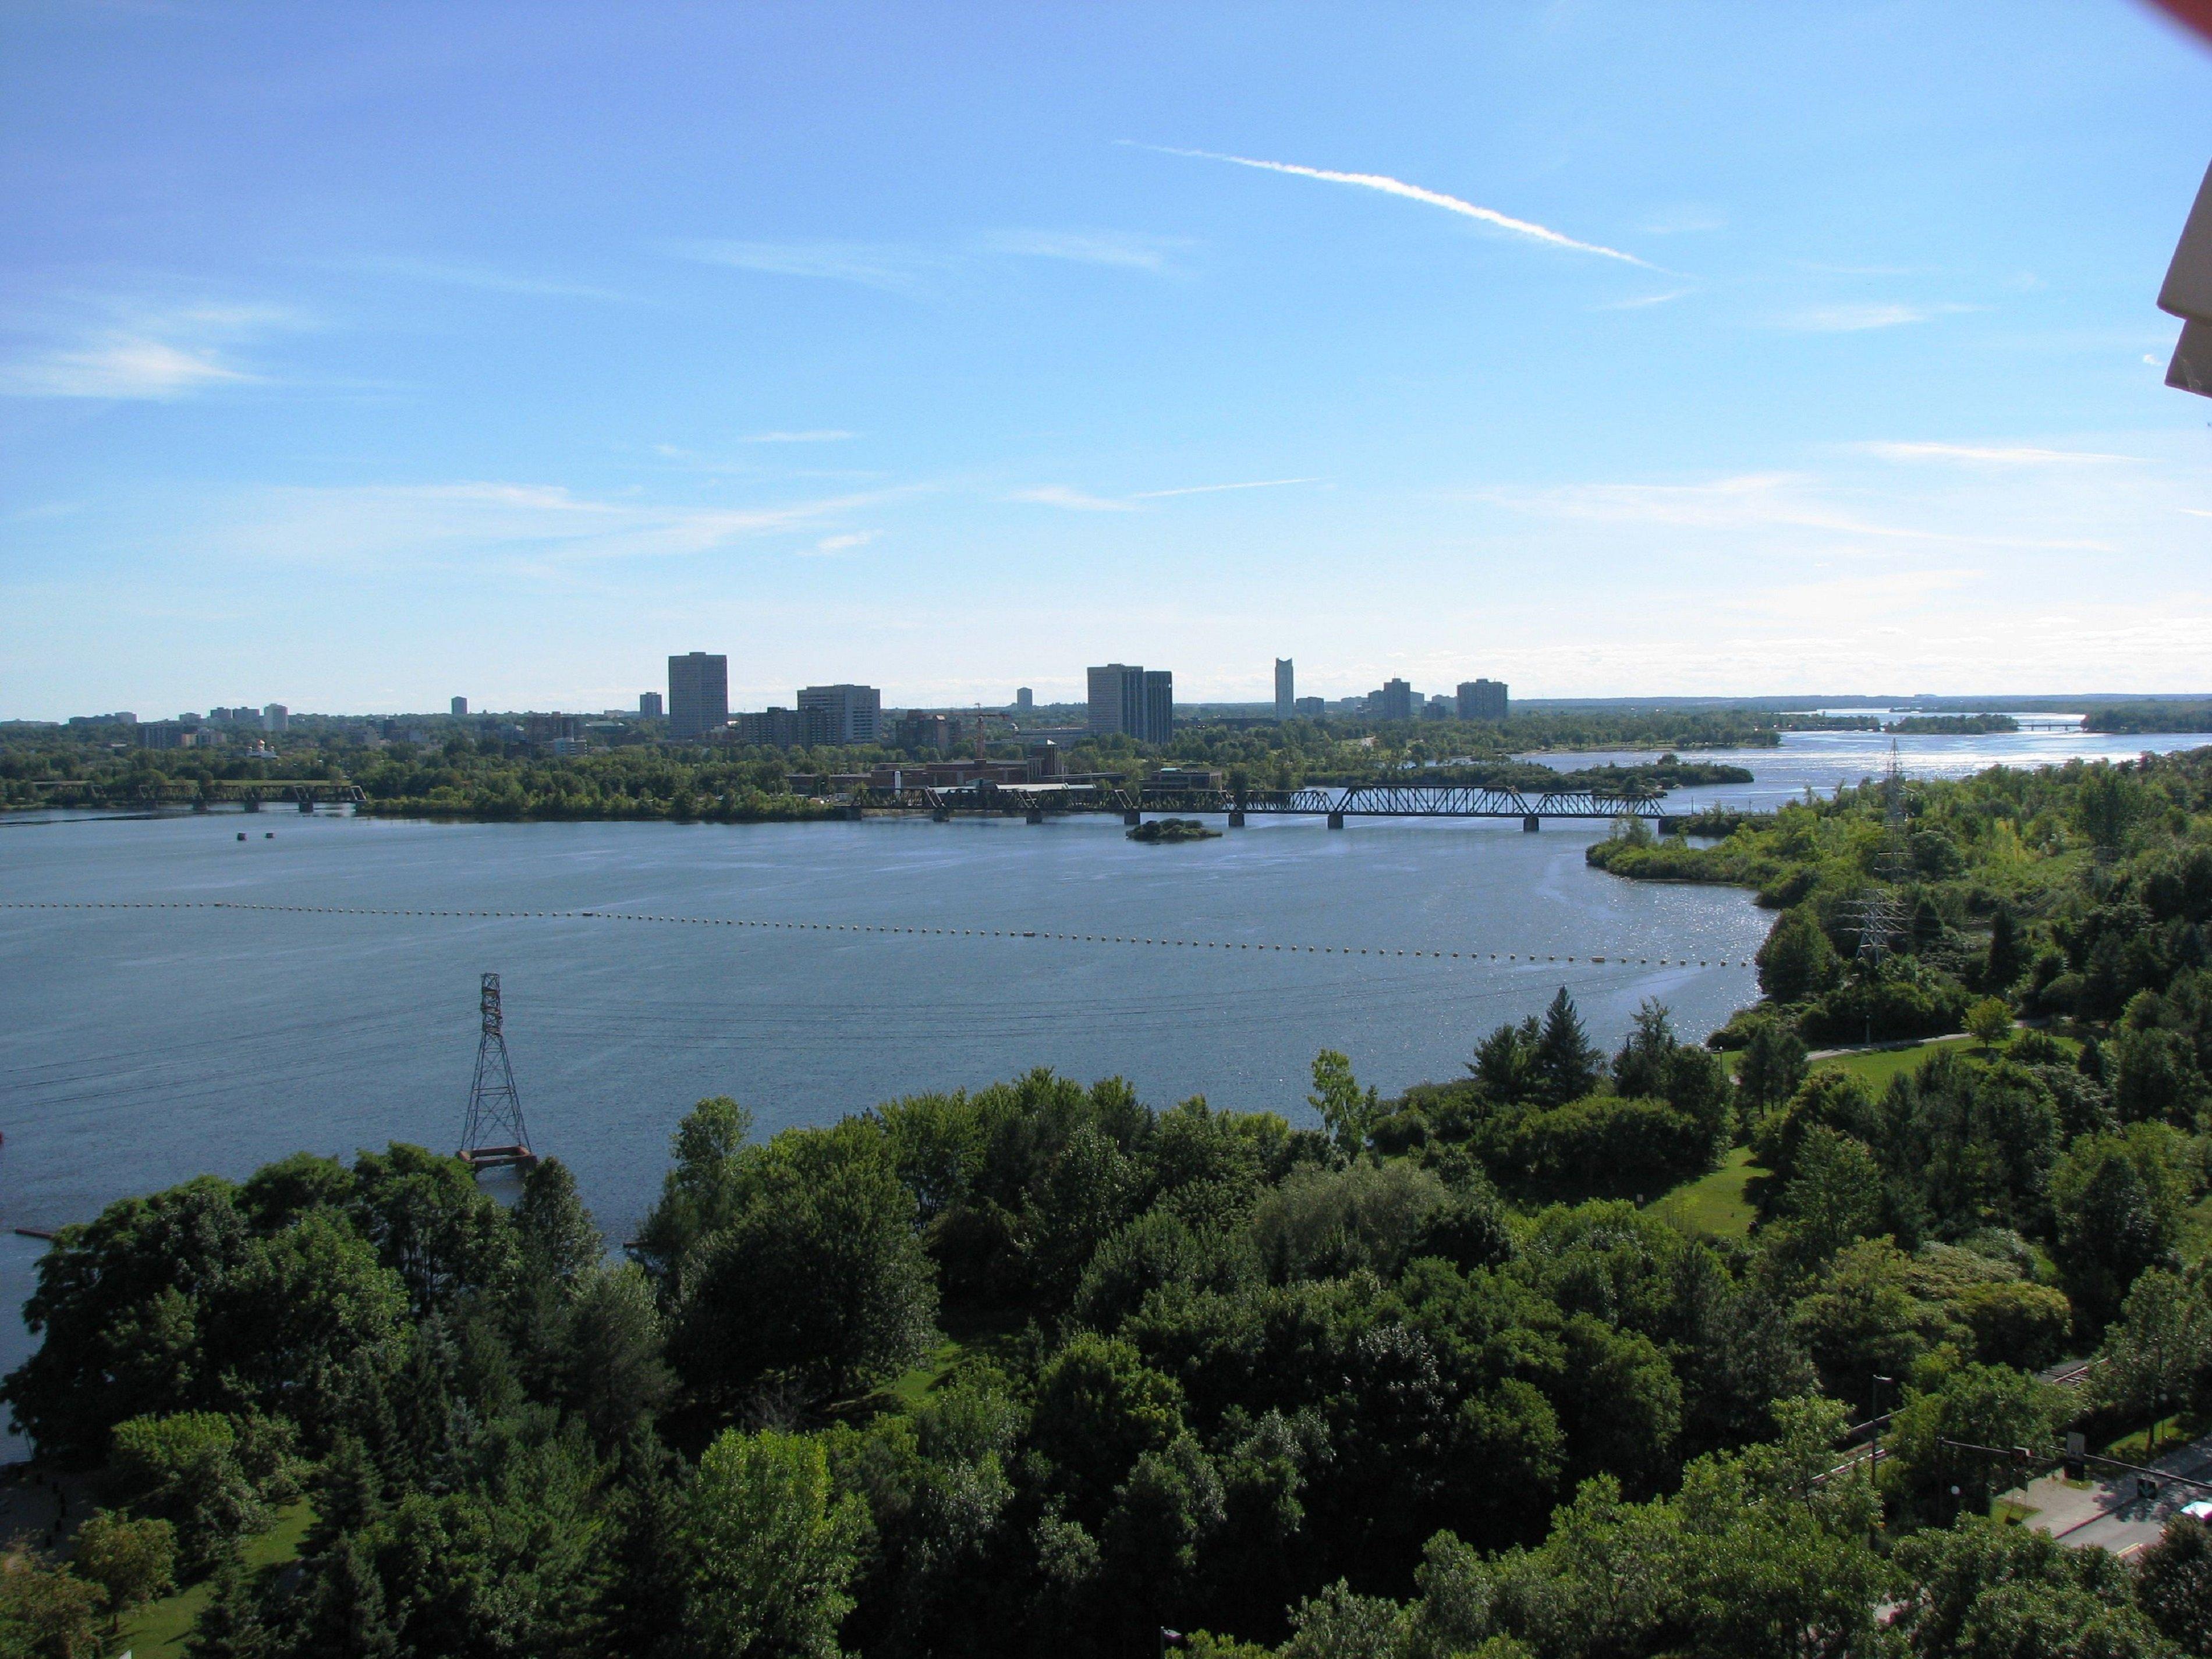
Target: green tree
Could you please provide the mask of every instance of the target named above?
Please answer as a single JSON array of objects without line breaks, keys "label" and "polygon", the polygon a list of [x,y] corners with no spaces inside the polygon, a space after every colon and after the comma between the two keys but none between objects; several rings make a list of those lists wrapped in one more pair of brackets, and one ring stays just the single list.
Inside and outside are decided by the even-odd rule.
[{"label": "green tree", "polygon": [[9,1659],[93,1659],[101,1651],[96,1625],[103,1601],[100,1589],[33,1554],[13,1559],[0,1574],[0,1654]]},{"label": "green tree", "polygon": [[1992,994],[2002,995],[2029,967],[2029,951],[2010,906],[2001,906],[1992,918],[1990,938],[1984,963],[1983,985]]},{"label": "green tree", "polygon": [[2212,1530],[2191,1517],[2178,1515],[2170,1517],[2160,1540],[2136,1558],[2136,1601],[2162,1634],[2185,1654],[2212,1654]]},{"label": "green tree", "polygon": [[1545,1012],[1534,1056],[1543,1102],[1555,1106],[1590,1094],[1605,1072],[1605,1057],[1589,1038],[1575,1004],[1565,986],[1561,986]]},{"label": "green tree", "polygon": [[1754,957],[1762,994],[1777,1004],[1796,1004],[1820,995],[1840,981],[1843,964],[1809,907],[1802,906],[1783,912]]},{"label": "green tree", "polygon": [[80,1526],[74,1540],[70,1571],[101,1588],[112,1621],[128,1610],[166,1593],[173,1587],[176,1559],[175,1531],[168,1521],[155,1518],[131,1521],[103,1508]]},{"label": "green tree", "polygon": [[228,1555],[219,1563],[211,1583],[208,1601],[195,1621],[184,1649],[186,1659],[276,1659],[276,1639],[262,1618],[253,1579],[235,1555]]},{"label": "green tree", "polygon": [[[1884,1481],[1924,1513],[1943,1519],[1985,1512],[1994,1492],[2016,1479],[2009,1462],[1982,1453],[1961,1451],[1942,1443],[1948,1441],[2007,1449],[2021,1446],[2045,1450],[2051,1439],[2053,1410],[2050,1389],[2033,1377],[2007,1367],[1970,1364],[1949,1374],[1932,1392],[1912,1390],[1893,1419]],[[1954,1485],[1960,1494],[1954,1503],[1948,1492]]]},{"label": "green tree", "polygon": [[522,1193],[511,1214],[523,1280],[553,1285],[564,1296],[574,1291],[605,1258],[605,1243],[579,1194],[574,1176],[558,1158],[542,1158],[525,1176]]},{"label": "green tree", "polygon": [[2087,1135],[2075,1139],[2052,1171],[2049,1188],[2056,1234],[2054,1251],[2075,1306],[2094,1328],[2115,1316],[2138,1273],[2171,1259],[2188,1192],[2179,1136],[2160,1124],[2136,1124],[2124,1136]]},{"label": "green tree", "polygon": [[1079,1514],[1097,1518],[1109,1494],[1142,1455],[1162,1451],[1184,1431],[1181,1388],[1172,1379],[1145,1364],[1136,1346],[1125,1340],[1085,1333],[1073,1338],[1040,1373],[1031,1427],[1032,1444],[1055,1466],[1057,1484],[1075,1498]]},{"label": "green tree", "polygon": [[564,1325],[564,1393],[603,1447],[612,1447],[653,1418],[668,1404],[675,1391],[675,1379],[663,1358],[664,1328],[648,1279],[635,1263],[596,1271],[585,1279],[569,1308]]},{"label": "green tree", "polygon": [[1759,1117],[1784,1105],[1803,1083],[1809,1066],[1806,1047],[1793,1028],[1778,1018],[1758,1021],[1744,1049],[1738,1073],[1738,1097],[1749,1128]]},{"label": "green tree", "polygon": [[1348,1157],[1356,1155],[1363,1149],[1379,1112],[1379,1095],[1372,1086],[1363,1091],[1357,1083],[1349,1058],[1339,1051],[1323,1049],[1317,1054],[1311,1066],[1313,1091],[1307,1103],[1316,1110],[1340,1151]]},{"label": "green tree", "polygon": [[837,1629],[853,1604],[847,1589],[857,1572],[867,1521],[860,1499],[835,1494],[823,1447],[816,1438],[766,1431],[750,1436],[729,1430],[708,1446],[688,1497],[683,1543],[690,1566],[687,1626],[704,1651],[745,1659],[838,1659]]},{"label": "green tree", "polygon": [[746,1198],[747,1139],[753,1127],[753,1114],[726,1096],[701,1099],[683,1121],[673,1136],[673,1164],[664,1178],[661,1196],[640,1227],[633,1253],[671,1300],[680,1292],[681,1267],[691,1249],[734,1222]]},{"label": "green tree", "polygon": [[729,1401],[773,1376],[817,1398],[837,1397],[893,1374],[914,1361],[926,1348],[936,1309],[933,1272],[916,1232],[914,1197],[899,1179],[889,1145],[872,1125],[850,1121],[832,1129],[787,1131],[775,1138],[749,1166],[743,1206],[731,1223],[701,1246],[676,1311],[670,1355],[687,1382],[708,1399]]},{"label": "green tree", "polygon": [[2212,1310],[2206,1307],[2201,1288],[2169,1272],[2152,1268],[2139,1274],[2126,1295],[2120,1318],[2106,1329],[2101,1357],[2105,1363],[2093,1376],[2095,1397],[2132,1419],[2157,1419],[2188,1403],[2212,1361]]},{"label": "green tree", "polygon": [[1881,1231],[1884,1194],[1882,1172],[1865,1145],[1823,1124],[1814,1124],[1801,1139],[1778,1207],[1790,1226],[1784,1254],[1801,1271],[1817,1272],[1847,1246]]},{"label": "green tree", "polygon": [[240,1462],[238,1429],[232,1419],[219,1413],[198,1412],[132,1419],[114,1430],[112,1473],[117,1486],[137,1510],[174,1522],[176,1547],[188,1566],[198,1568],[216,1559],[241,1536],[267,1525],[268,1510]]},{"label": "green tree", "polygon": [[433,1310],[450,1310],[471,1292],[489,1291],[508,1282],[514,1269],[515,1242],[508,1215],[495,1200],[478,1188],[473,1172],[459,1158],[404,1143],[392,1143],[384,1153],[361,1152],[354,1164],[356,1224],[385,1264],[400,1275],[417,1316]]},{"label": "green tree", "polygon": [[2009,1037],[2014,1025],[2009,1006],[2001,998],[1992,996],[1981,999],[1967,1007],[1965,1021],[1966,1030],[1973,1036],[1985,1053],[2002,1045]]}]

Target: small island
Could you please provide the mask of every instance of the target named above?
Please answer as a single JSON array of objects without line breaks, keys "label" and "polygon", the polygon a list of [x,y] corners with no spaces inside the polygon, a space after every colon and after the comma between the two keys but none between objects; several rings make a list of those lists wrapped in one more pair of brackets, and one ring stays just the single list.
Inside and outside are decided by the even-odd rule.
[{"label": "small island", "polygon": [[1141,823],[1126,832],[1129,839],[1148,844],[1174,843],[1220,838],[1221,832],[1209,828],[1197,819],[1170,817]]}]

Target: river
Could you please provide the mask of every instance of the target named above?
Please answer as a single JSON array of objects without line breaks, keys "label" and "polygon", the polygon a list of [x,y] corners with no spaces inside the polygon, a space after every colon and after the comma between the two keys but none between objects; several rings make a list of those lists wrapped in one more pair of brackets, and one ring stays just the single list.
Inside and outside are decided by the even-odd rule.
[{"label": "river", "polygon": [[[477,1036],[477,975],[502,975],[507,1037],[534,1146],[569,1163],[610,1237],[625,1238],[656,1192],[672,1127],[698,1097],[728,1092],[755,1109],[763,1132],[824,1121],[911,1091],[978,1086],[1040,1065],[1082,1079],[1120,1073],[1156,1106],[1200,1093],[1218,1107],[1279,1110],[1305,1122],[1306,1067],[1321,1047],[1341,1048],[1383,1091],[1455,1074],[1480,1035],[1571,988],[1596,1040],[1613,1046],[1643,999],[1659,998],[1696,1036],[1756,994],[1750,957],[1768,923],[1741,891],[1625,883],[1588,869],[1583,849],[1604,827],[1550,821],[1534,836],[1510,823],[1265,820],[1198,844],[1138,846],[1113,819],[768,825],[438,824],[282,811],[137,817],[31,814],[0,822],[0,903],[181,908],[0,908],[0,1226],[48,1229],[204,1170],[234,1176],[297,1148],[341,1155],[397,1139],[447,1147],[458,1139]],[[1757,798],[1879,770],[1888,744],[1867,734],[1804,734],[1745,756]],[[1909,770],[2184,745],[2191,740],[2022,735],[1904,740]],[[21,1303],[41,1245],[0,1234],[0,1302]],[[2,1321],[0,1366],[17,1363],[29,1339]],[[591,910],[672,921],[544,915]]]}]

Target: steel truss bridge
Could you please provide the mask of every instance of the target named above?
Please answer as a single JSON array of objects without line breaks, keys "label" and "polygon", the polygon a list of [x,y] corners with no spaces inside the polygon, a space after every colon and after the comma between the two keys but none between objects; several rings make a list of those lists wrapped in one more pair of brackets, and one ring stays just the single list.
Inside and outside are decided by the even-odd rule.
[{"label": "steel truss bridge", "polygon": [[1680,822],[1657,797],[1614,798],[1579,791],[1530,794],[1516,790],[1445,784],[1389,783],[1278,790],[1127,789],[1079,784],[979,782],[958,787],[856,790],[842,799],[848,815],[857,817],[870,811],[927,811],[940,823],[957,816],[1023,817],[1033,823],[1060,815],[1115,813],[1133,825],[1146,816],[1225,815],[1232,826],[1243,824],[1248,814],[1324,817],[1331,829],[1341,829],[1350,817],[1425,817],[1519,819],[1526,831],[1535,831],[1545,818],[1609,822],[1626,816],[1647,821],[1666,834]]}]

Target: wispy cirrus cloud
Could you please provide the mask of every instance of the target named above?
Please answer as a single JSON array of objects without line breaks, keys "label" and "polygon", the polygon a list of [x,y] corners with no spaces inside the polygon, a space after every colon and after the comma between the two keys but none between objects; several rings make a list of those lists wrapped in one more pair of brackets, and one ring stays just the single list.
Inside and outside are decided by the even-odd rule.
[{"label": "wispy cirrus cloud", "polygon": [[1312,483],[1320,481],[1311,476],[1210,484],[1139,492],[1133,499],[1139,500],[1157,499]]},{"label": "wispy cirrus cloud", "polygon": [[1314,477],[1288,477],[1284,478],[1235,482],[1135,492],[1126,497],[1103,496],[1064,485],[1047,485],[1016,491],[1006,499],[1081,512],[1128,512],[1137,510],[1139,502],[1188,496],[1318,483]]},{"label": "wispy cirrus cloud", "polygon": [[1650,270],[1650,263],[1621,250],[1569,236],[1551,228],[1384,174],[1346,172],[1204,150],[1123,141],[1124,144],[1163,154],[1218,161],[1251,168],[1372,190],[1437,208],[1548,246],[1591,254]]},{"label": "wispy cirrus cloud", "polygon": [[807,556],[830,556],[865,546],[876,539],[878,532],[871,530],[834,534],[819,538],[811,548],[799,550]]},{"label": "wispy cirrus cloud", "polygon": [[101,321],[69,331],[58,330],[44,344],[33,346],[0,365],[0,394],[36,398],[172,401],[208,390],[259,382],[266,377],[235,361],[238,347],[261,335],[307,325],[300,314],[281,307],[244,304],[201,303],[167,307],[112,301],[100,303]]},{"label": "wispy cirrus cloud", "polygon": [[543,568],[599,561],[687,556],[717,552],[746,541],[823,528],[823,521],[879,501],[883,494],[842,495],[733,509],[584,496],[562,486],[491,481],[463,481],[433,484],[270,488],[251,492],[219,514],[214,531],[226,549],[272,562],[379,568],[421,563],[449,567],[454,560],[469,558]]},{"label": "wispy cirrus cloud", "polygon": [[1823,333],[1864,331],[1918,324],[1940,317],[1970,311],[1976,307],[1954,303],[1849,302],[1805,307],[1785,313],[1776,319],[1776,325],[1793,331]]},{"label": "wispy cirrus cloud", "polygon": [[1644,309],[1669,303],[1687,296],[1695,290],[1689,288],[1680,288],[1656,294],[1635,296],[1600,303],[1593,308],[1602,311],[1621,311]]},{"label": "wispy cirrus cloud", "polygon": [[1932,441],[1869,441],[1854,447],[1862,452],[1891,460],[1954,462],[2002,465],[2076,465],[2140,462],[2142,458],[2117,453],[2055,449],[2026,446],[1966,445]]},{"label": "wispy cirrus cloud", "polygon": [[1006,499],[1012,501],[1047,506],[1073,511],[1088,512],[1127,512],[1135,510],[1131,501],[1100,496],[1067,486],[1056,484],[1035,487],[1012,492]]},{"label": "wispy cirrus cloud", "polygon": [[629,296],[604,288],[507,270],[467,260],[406,255],[370,255],[332,263],[341,267],[374,276],[525,296],[580,299],[609,302],[625,302]]},{"label": "wispy cirrus cloud", "polygon": [[945,256],[908,246],[838,241],[775,241],[703,240],[667,243],[665,251],[677,257],[702,263],[766,274],[840,282],[892,293],[907,293],[951,263]]},{"label": "wispy cirrus cloud", "polygon": [[1115,232],[1017,229],[993,233],[982,239],[982,245],[988,252],[1158,273],[1168,270],[1170,252],[1182,243],[1176,240]]}]

